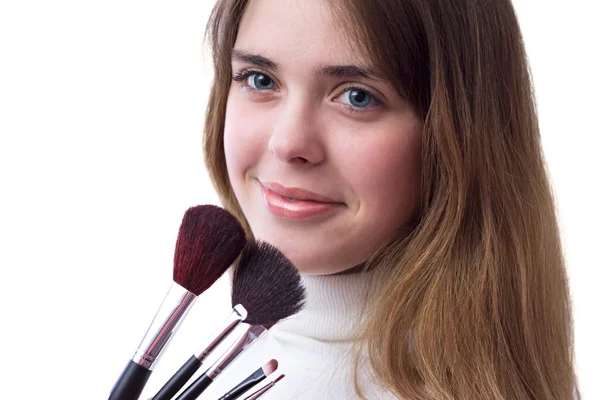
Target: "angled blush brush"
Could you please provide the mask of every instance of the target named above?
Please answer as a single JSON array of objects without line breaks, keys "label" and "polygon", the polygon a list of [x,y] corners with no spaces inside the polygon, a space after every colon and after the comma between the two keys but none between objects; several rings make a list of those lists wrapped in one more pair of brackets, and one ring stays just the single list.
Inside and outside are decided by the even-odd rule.
[{"label": "angled blush brush", "polygon": [[184,390],[177,400],[191,400],[195,399],[233,362],[246,350],[259,339],[274,325],[281,320],[289,317],[300,311],[304,305],[305,297],[305,290],[302,285],[300,276],[295,266],[276,248],[268,243],[249,241],[241,254],[238,267],[234,269],[232,292],[232,301],[236,304],[242,304],[248,311],[248,316],[238,329],[239,333],[231,347],[202,375]]},{"label": "angled blush brush", "polygon": [[255,392],[251,394],[247,397],[242,400],[256,400],[264,396],[267,391],[268,391],[274,387],[277,382],[278,382],[286,376],[283,374],[278,377],[278,378],[259,389]]},{"label": "angled blush brush", "polygon": [[304,287],[297,269],[289,259],[279,250],[269,243],[253,240],[249,240],[241,253],[238,267],[234,269],[232,281],[232,304],[241,304],[249,311],[245,323],[263,325],[268,329],[281,320],[296,314],[303,308],[306,295]]},{"label": "angled blush brush", "polygon": [[270,327],[280,320],[298,312],[303,305],[304,297],[304,289],[300,283],[300,277],[294,265],[275,247],[266,243],[249,240],[242,252],[234,272],[232,283],[232,300],[233,310],[223,327],[214,334],[207,347],[197,350],[188,360],[167,382],[152,399],[155,400],[171,400],[202,365],[205,360],[212,352],[232,331],[242,321],[254,324]]},{"label": "angled blush brush", "polygon": [[262,367],[257,370],[236,386],[218,399],[219,400],[236,400],[243,394],[262,381],[268,376],[272,374],[277,368],[278,364],[277,360],[273,359],[266,364]]},{"label": "angled blush brush", "polygon": [[162,351],[168,343],[198,296],[211,286],[229,267],[238,256],[246,243],[245,233],[238,220],[222,208],[210,205],[191,207],[185,213],[180,227],[175,248],[173,275],[173,282],[161,305],[134,355],[125,368],[112,389],[109,400],[136,400],[141,393]]}]

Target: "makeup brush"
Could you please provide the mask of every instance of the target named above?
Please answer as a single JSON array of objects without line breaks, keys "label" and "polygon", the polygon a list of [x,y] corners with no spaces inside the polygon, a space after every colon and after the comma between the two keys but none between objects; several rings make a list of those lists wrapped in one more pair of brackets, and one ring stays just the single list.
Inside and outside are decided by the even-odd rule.
[{"label": "makeup brush", "polygon": [[270,390],[271,388],[275,386],[275,384],[285,377],[284,373],[277,378],[273,381],[264,386],[244,399],[242,400],[256,400],[264,396],[266,392]]},{"label": "makeup brush", "polygon": [[232,287],[232,304],[242,304],[248,311],[248,316],[245,322],[251,324],[259,324],[269,328],[279,321],[297,313],[303,308],[306,295],[297,269],[287,257],[274,246],[266,242],[249,240],[241,253],[238,267],[233,270]]},{"label": "makeup brush", "polygon": [[134,355],[118,379],[110,394],[109,400],[136,400],[140,395],[160,354],[174,334],[197,297],[212,285],[229,267],[238,256],[246,243],[245,233],[238,220],[228,212],[220,207],[209,205],[203,205],[189,208],[184,215],[179,231],[175,249],[173,275],[173,282],[160,307]]},{"label": "makeup brush", "polygon": [[240,256],[239,265],[244,267],[234,269],[232,293],[232,301],[243,305],[252,311],[237,330],[241,332],[228,350],[202,375],[183,391],[177,400],[194,400],[236,359],[255,342],[259,339],[276,323],[299,312],[304,305],[305,297],[305,290],[302,285],[300,276],[294,265],[276,248],[268,243],[249,241]]},{"label": "makeup brush", "polygon": [[244,393],[262,381],[276,370],[278,366],[277,360],[273,359],[266,364],[262,367],[257,370],[243,381],[236,386],[218,399],[219,400],[233,400],[237,399]]},{"label": "makeup brush", "polygon": [[167,382],[151,400],[168,400],[172,399],[202,365],[205,360],[224,339],[246,318],[248,314],[246,310],[242,305],[238,304],[233,308],[231,313],[219,329],[214,333],[206,347],[197,351],[188,360]]},{"label": "makeup brush", "polygon": [[188,360],[168,381],[153,398],[153,400],[171,400],[200,367],[205,360],[212,352],[242,320],[249,323],[264,326],[269,328],[278,321],[296,313],[302,308],[305,295],[297,269],[278,249],[268,243],[249,240],[241,254],[232,278],[232,303],[235,307],[223,327],[214,334],[207,347],[196,351]]}]

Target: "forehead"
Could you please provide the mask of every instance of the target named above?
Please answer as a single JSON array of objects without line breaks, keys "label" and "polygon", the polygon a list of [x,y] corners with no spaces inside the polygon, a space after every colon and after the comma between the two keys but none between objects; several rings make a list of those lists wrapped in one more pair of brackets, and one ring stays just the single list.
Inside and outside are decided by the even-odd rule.
[{"label": "forehead", "polygon": [[345,64],[361,64],[368,65],[354,49],[352,42],[346,31],[333,16],[327,0],[250,0],[240,22],[235,48],[261,54],[274,59],[284,67],[298,67],[306,65]]}]

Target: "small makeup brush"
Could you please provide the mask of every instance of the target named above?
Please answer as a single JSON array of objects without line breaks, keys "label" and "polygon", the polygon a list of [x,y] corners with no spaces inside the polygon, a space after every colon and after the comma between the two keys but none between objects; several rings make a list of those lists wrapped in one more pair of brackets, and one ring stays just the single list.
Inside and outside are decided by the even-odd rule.
[{"label": "small makeup brush", "polygon": [[268,243],[249,240],[241,254],[232,279],[232,303],[235,307],[223,327],[214,334],[207,347],[197,350],[188,360],[167,382],[152,399],[155,400],[171,400],[200,367],[205,360],[241,321],[259,325],[269,328],[278,321],[296,313],[302,308],[305,295],[297,269],[278,249]]},{"label": "small makeup brush", "polygon": [[237,399],[244,393],[262,381],[268,376],[272,374],[277,368],[278,364],[277,360],[273,359],[266,364],[262,367],[257,370],[236,386],[218,399],[219,400],[233,400]]},{"label": "small makeup brush", "polygon": [[301,282],[301,278],[295,266],[276,248],[268,243],[249,241],[240,256],[239,265],[244,268],[235,268],[233,277],[232,302],[242,304],[252,311],[237,330],[241,332],[228,350],[202,375],[183,391],[177,400],[194,400],[233,362],[246,350],[259,339],[276,323],[299,312],[304,305],[305,297],[305,290]]},{"label": "small makeup brush", "polygon": [[244,399],[242,400],[256,400],[264,396],[266,392],[270,390],[271,388],[275,386],[275,384],[285,377],[284,373],[277,378],[273,381],[264,386]]},{"label": "small makeup brush", "polygon": [[203,205],[189,208],[184,215],[179,231],[175,249],[173,275],[173,282],[160,307],[134,355],[118,379],[110,394],[109,400],[136,400],[140,395],[160,354],[174,334],[197,297],[212,285],[229,267],[238,256],[246,243],[245,233],[238,220],[228,212],[220,207],[209,205]]}]

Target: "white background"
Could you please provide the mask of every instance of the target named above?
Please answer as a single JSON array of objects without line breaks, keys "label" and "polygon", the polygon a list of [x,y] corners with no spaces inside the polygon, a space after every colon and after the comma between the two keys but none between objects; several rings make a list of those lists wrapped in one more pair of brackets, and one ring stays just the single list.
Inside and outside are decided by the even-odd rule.
[{"label": "white background", "polygon": [[[103,399],[138,343],[170,283],[175,238],[184,211],[191,205],[218,202],[202,164],[201,141],[204,108],[211,73],[201,46],[204,26],[213,1],[66,1],[0,1],[0,344],[1,398]],[[600,33],[596,1],[516,0],[515,5],[520,18],[536,86],[544,145],[558,203],[575,313],[577,368],[583,399],[600,399],[598,384],[600,292],[598,285],[599,171],[599,44]],[[151,379],[146,393],[148,398],[171,372],[197,348],[229,310],[226,280],[222,280],[202,296]]]}]

